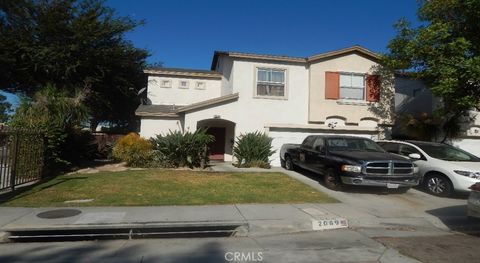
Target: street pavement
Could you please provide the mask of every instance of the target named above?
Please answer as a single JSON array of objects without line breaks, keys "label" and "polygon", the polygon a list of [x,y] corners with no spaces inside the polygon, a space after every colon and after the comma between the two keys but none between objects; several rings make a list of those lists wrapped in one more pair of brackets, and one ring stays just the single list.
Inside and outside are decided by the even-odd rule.
[{"label": "street pavement", "polygon": [[[236,236],[219,238],[184,238],[65,242],[31,243],[0,243],[0,262],[420,262],[441,262],[448,257],[448,246],[458,262],[474,262],[480,258],[480,251],[471,248],[477,246],[480,222],[466,218],[466,197],[461,195],[453,198],[439,198],[414,189],[402,194],[373,188],[350,188],[343,192],[330,191],[323,186],[320,177],[306,171],[296,172],[274,168],[269,171],[280,171],[336,198],[341,203],[319,204],[244,204],[213,206],[118,207],[102,207],[78,208],[82,213],[72,217],[56,219],[43,219],[36,217],[38,213],[48,211],[54,208],[0,208],[0,230],[102,226],[106,225],[121,226],[130,225],[215,224],[236,223],[243,226]],[[313,231],[312,220],[345,217],[348,221],[349,228],[320,231]],[[226,166],[215,169],[233,169]]]},{"label": "street pavement", "polygon": [[77,262],[176,262],[180,263],[187,262],[416,262],[355,231],[343,229],[341,230],[265,236],[259,237],[213,238],[191,239],[154,239],[99,241],[50,243],[20,243],[0,245],[0,262],[60,262],[64,263]]}]

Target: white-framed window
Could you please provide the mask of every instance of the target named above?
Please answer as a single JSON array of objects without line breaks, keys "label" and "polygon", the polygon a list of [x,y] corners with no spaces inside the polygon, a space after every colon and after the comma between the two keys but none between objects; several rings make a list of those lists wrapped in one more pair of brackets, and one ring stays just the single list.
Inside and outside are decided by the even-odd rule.
[{"label": "white-framed window", "polygon": [[189,85],[189,82],[185,80],[180,80],[179,83],[179,88],[182,89],[188,89]]},{"label": "white-framed window", "polygon": [[340,99],[363,100],[365,100],[365,75],[356,73],[346,73],[342,72],[340,75]]},{"label": "white-framed window", "polygon": [[286,92],[286,88],[285,81],[286,70],[282,69],[261,68],[257,68],[257,73],[256,79],[257,79],[255,95],[259,97],[285,97]]},{"label": "white-framed window", "polygon": [[171,80],[167,80],[163,79],[165,80],[161,80],[160,85],[160,87],[165,88],[171,88],[171,84],[172,84]]},{"label": "white-framed window", "polygon": [[197,81],[195,84],[195,89],[204,90],[206,87],[206,83],[202,81]]}]

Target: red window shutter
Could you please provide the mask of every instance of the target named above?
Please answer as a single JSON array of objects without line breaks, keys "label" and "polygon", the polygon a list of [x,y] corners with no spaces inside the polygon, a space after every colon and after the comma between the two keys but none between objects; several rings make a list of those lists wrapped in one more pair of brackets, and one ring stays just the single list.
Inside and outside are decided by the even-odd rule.
[{"label": "red window shutter", "polygon": [[380,88],[381,84],[379,75],[366,75],[366,100],[371,102],[375,102],[379,101],[380,95]]},{"label": "red window shutter", "polygon": [[339,99],[339,73],[337,72],[325,72],[325,99]]}]

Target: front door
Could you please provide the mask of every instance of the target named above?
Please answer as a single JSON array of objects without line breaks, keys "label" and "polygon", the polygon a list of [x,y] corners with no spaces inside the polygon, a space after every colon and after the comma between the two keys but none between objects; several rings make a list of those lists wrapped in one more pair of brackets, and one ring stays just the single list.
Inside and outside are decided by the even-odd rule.
[{"label": "front door", "polygon": [[215,137],[215,141],[214,141],[208,145],[210,154],[209,157],[210,160],[218,160],[222,161],[224,160],[225,148],[225,135],[226,133],[225,128],[217,127],[211,127],[207,129],[207,134],[213,135]]}]

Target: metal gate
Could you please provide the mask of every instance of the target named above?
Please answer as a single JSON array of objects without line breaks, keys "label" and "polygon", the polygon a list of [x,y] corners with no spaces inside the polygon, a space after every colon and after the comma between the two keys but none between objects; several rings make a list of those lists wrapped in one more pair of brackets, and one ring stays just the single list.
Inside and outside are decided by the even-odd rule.
[{"label": "metal gate", "polygon": [[44,135],[40,132],[8,127],[4,126],[0,126],[0,192],[7,190],[11,190],[13,191],[16,186],[39,180],[42,176],[44,161],[44,156],[45,144]]}]

